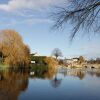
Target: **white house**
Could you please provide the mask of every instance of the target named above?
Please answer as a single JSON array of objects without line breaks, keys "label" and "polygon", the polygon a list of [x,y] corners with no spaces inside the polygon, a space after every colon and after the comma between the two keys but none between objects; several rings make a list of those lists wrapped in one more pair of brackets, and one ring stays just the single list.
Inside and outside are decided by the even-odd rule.
[{"label": "white house", "polygon": [[64,63],[66,64],[70,64],[74,62],[73,61],[72,59],[64,59]]},{"label": "white house", "polygon": [[35,61],[31,61],[31,64],[35,64],[36,62]]},{"label": "white house", "polygon": [[73,62],[78,62],[79,60],[79,58],[72,58]]}]

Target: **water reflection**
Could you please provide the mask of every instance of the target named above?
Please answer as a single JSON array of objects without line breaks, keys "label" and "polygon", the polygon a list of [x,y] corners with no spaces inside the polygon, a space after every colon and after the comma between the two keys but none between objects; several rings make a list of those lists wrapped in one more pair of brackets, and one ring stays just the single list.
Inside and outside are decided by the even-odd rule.
[{"label": "water reflection", "polygon": [[[63,78],[59,77],[59,74],[63,75],[65,77],[71,76],[73,77],[77,77],[81,80],[85,79],[86,75],[90,75],[91,77],[95,76],[96,77],[100,77],[100,70],[98,69],[89,70],[87,69],[67,69],[65,70],[61,69],[57,71],[59,72],[54,71],[49,69],[48,71],[46,70],[37,70],[39,71],[35,70],[18,70],[12,71],[14,70],[8,70],[0,71],[0,100],[18,100],[19,95],[21,95],[21,93],[27,91],[28,87],[30,83],[29,80],[36,79],[40,79],[44,80],[44,83],[47,79],[49,81],[49,85],[54,88],[60,87],[61,83],[62,85]],[[29,74],[32,72],[34,72],[34,74]],[[41,85],[41,80],[40,83],[37,85]]]},{"label": "water reflection", "polygon": [[56,75],[55,75],[54,79],[51,80],[51,83],[52,87],[56,88],[60,86],[62,79],[58,79]]},{"label": "water reflection", "polygon": [[0,100],[18,100],[18,97],[21,92],[21,91],[25,91],[27,89],[28,85],[28,73],[24,72],[19,72],[7,70],[3,71],[0,71],[0,78],[1,76],[0,83]]},{"label": "water reflection", "polygon": [[68,76],[72,76],[77,77],[81,80],[83,80],[84,79],[86,75],[97,76],[95,77],[100,77],[100,69],[60,69],[59,68],[58,73],[61,73],[64,77]]}]

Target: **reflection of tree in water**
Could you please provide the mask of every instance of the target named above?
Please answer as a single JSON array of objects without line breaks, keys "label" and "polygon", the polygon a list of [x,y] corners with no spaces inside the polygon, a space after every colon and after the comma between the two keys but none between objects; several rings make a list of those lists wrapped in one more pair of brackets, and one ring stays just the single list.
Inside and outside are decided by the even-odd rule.
[{"label": "reflection of tree in water", "polygon": [[94,76],[99,77],[100,77],[100,69],[92,69],[88,71],[88,74],[92,76],[96,75]]},{"label": "reflection of tree in water", "polygon": [[80,70],[80,71],[77,72],[77,77],[81,78],[80,79],[80,80],[84,79],[85,75],[85,73],[84,72]]},{"label": "reflection of tree in water", "polygon": [[29,77],[34,78],[48,79],[52,79],[56,73],[56,69],[55,68],[51,68],[47,66],[34,66],[34,69],[31,70],[31,72],[34,72],[34,75]]},{"label": "reflection of tree in water", "polygon": [[93,71],[89,71],[88,74],[92,76],[96,75],[95,74]]},{"label": "reflection of tree in water", "polygon": [[63,77],[68,76],[72,76],[77,77],[82,80],[85,76],[86,73],[81,69],[69,69],[65,70],[61,69],[59,73],[63,74],[65,76]]},{"label": "reflection of tree in water", "polygon": [[62,79],[58,79],[56,75],[55,76],[53,80],[51,80],[51,83],[52,87],[56,88],[60,86],[62,81]]},{"label": "reflection of tree in water", "polygon": [[67,76],[72,76],[77,77],[81,80],[84,79],[85,76],[88,75],[92,76],[93,78],[93,76],[100,77],[100,69],[68,69],[66,70],[60,69],[59,72],[60,73],[64,75],[64,77]]},{"label": "reflection of tree in water", "polygon": [[1,73],[0,71],[0,76],[2,76],[2,79],[0,81],[0,100],[18,100],[18,97],[21,92],[26,90],[28,85],[28,73],[24,73],[9,71],[2,71]]},{"label": "reflection of tree in water", "polygon": [[98,77],[100,77],[100,72],[97,72],[96,75]]}]

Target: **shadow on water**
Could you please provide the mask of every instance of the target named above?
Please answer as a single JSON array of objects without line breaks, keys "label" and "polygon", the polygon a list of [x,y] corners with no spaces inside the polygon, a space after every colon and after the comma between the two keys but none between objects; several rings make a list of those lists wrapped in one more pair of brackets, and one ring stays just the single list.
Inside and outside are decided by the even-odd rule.
[{"label": "shadow on water", "polygon": [[33,69],[15,70],[1,70],[0,73],[0,100],[18,100],[18,96],[23,92],[27,91],[28,86],[30,83],[29,84],[29,79],[33,79],[35,78],[44,80],[48,79],[50,81],[50,85],[54,88],[56,88],[60,86],[63,80],[64,79],[62,79],[58,77],[57,78],[57,74],[61,74],[65,77],[70,76],[78,77],[81,80],[85,78],[86,74],[88,74],[92,76],[100,77],[100,70],[96,69],[90,70],[75,69],[65,70],[66,71],[59,70],[56,74],[56,71],[54,71],[51,69],[46,68],[42,69],[41,69],[40,65],[39,67],[37,67]]}]

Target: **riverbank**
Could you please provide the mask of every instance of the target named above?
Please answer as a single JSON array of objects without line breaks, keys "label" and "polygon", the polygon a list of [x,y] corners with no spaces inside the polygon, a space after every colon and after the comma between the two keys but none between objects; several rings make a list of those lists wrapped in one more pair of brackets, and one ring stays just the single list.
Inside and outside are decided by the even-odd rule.
[{"label": "riverbank", "polygon": [[92,69],[90,68],[100,69],[100,64],[75,64],[74,66],[70,65],[66,66],[62,65],[59,65],[58,68],[87,68]]},{"label": "riverbank", "polygon": [[8,66],[0,63],[0,70],[3,70],[8,69]]}]

